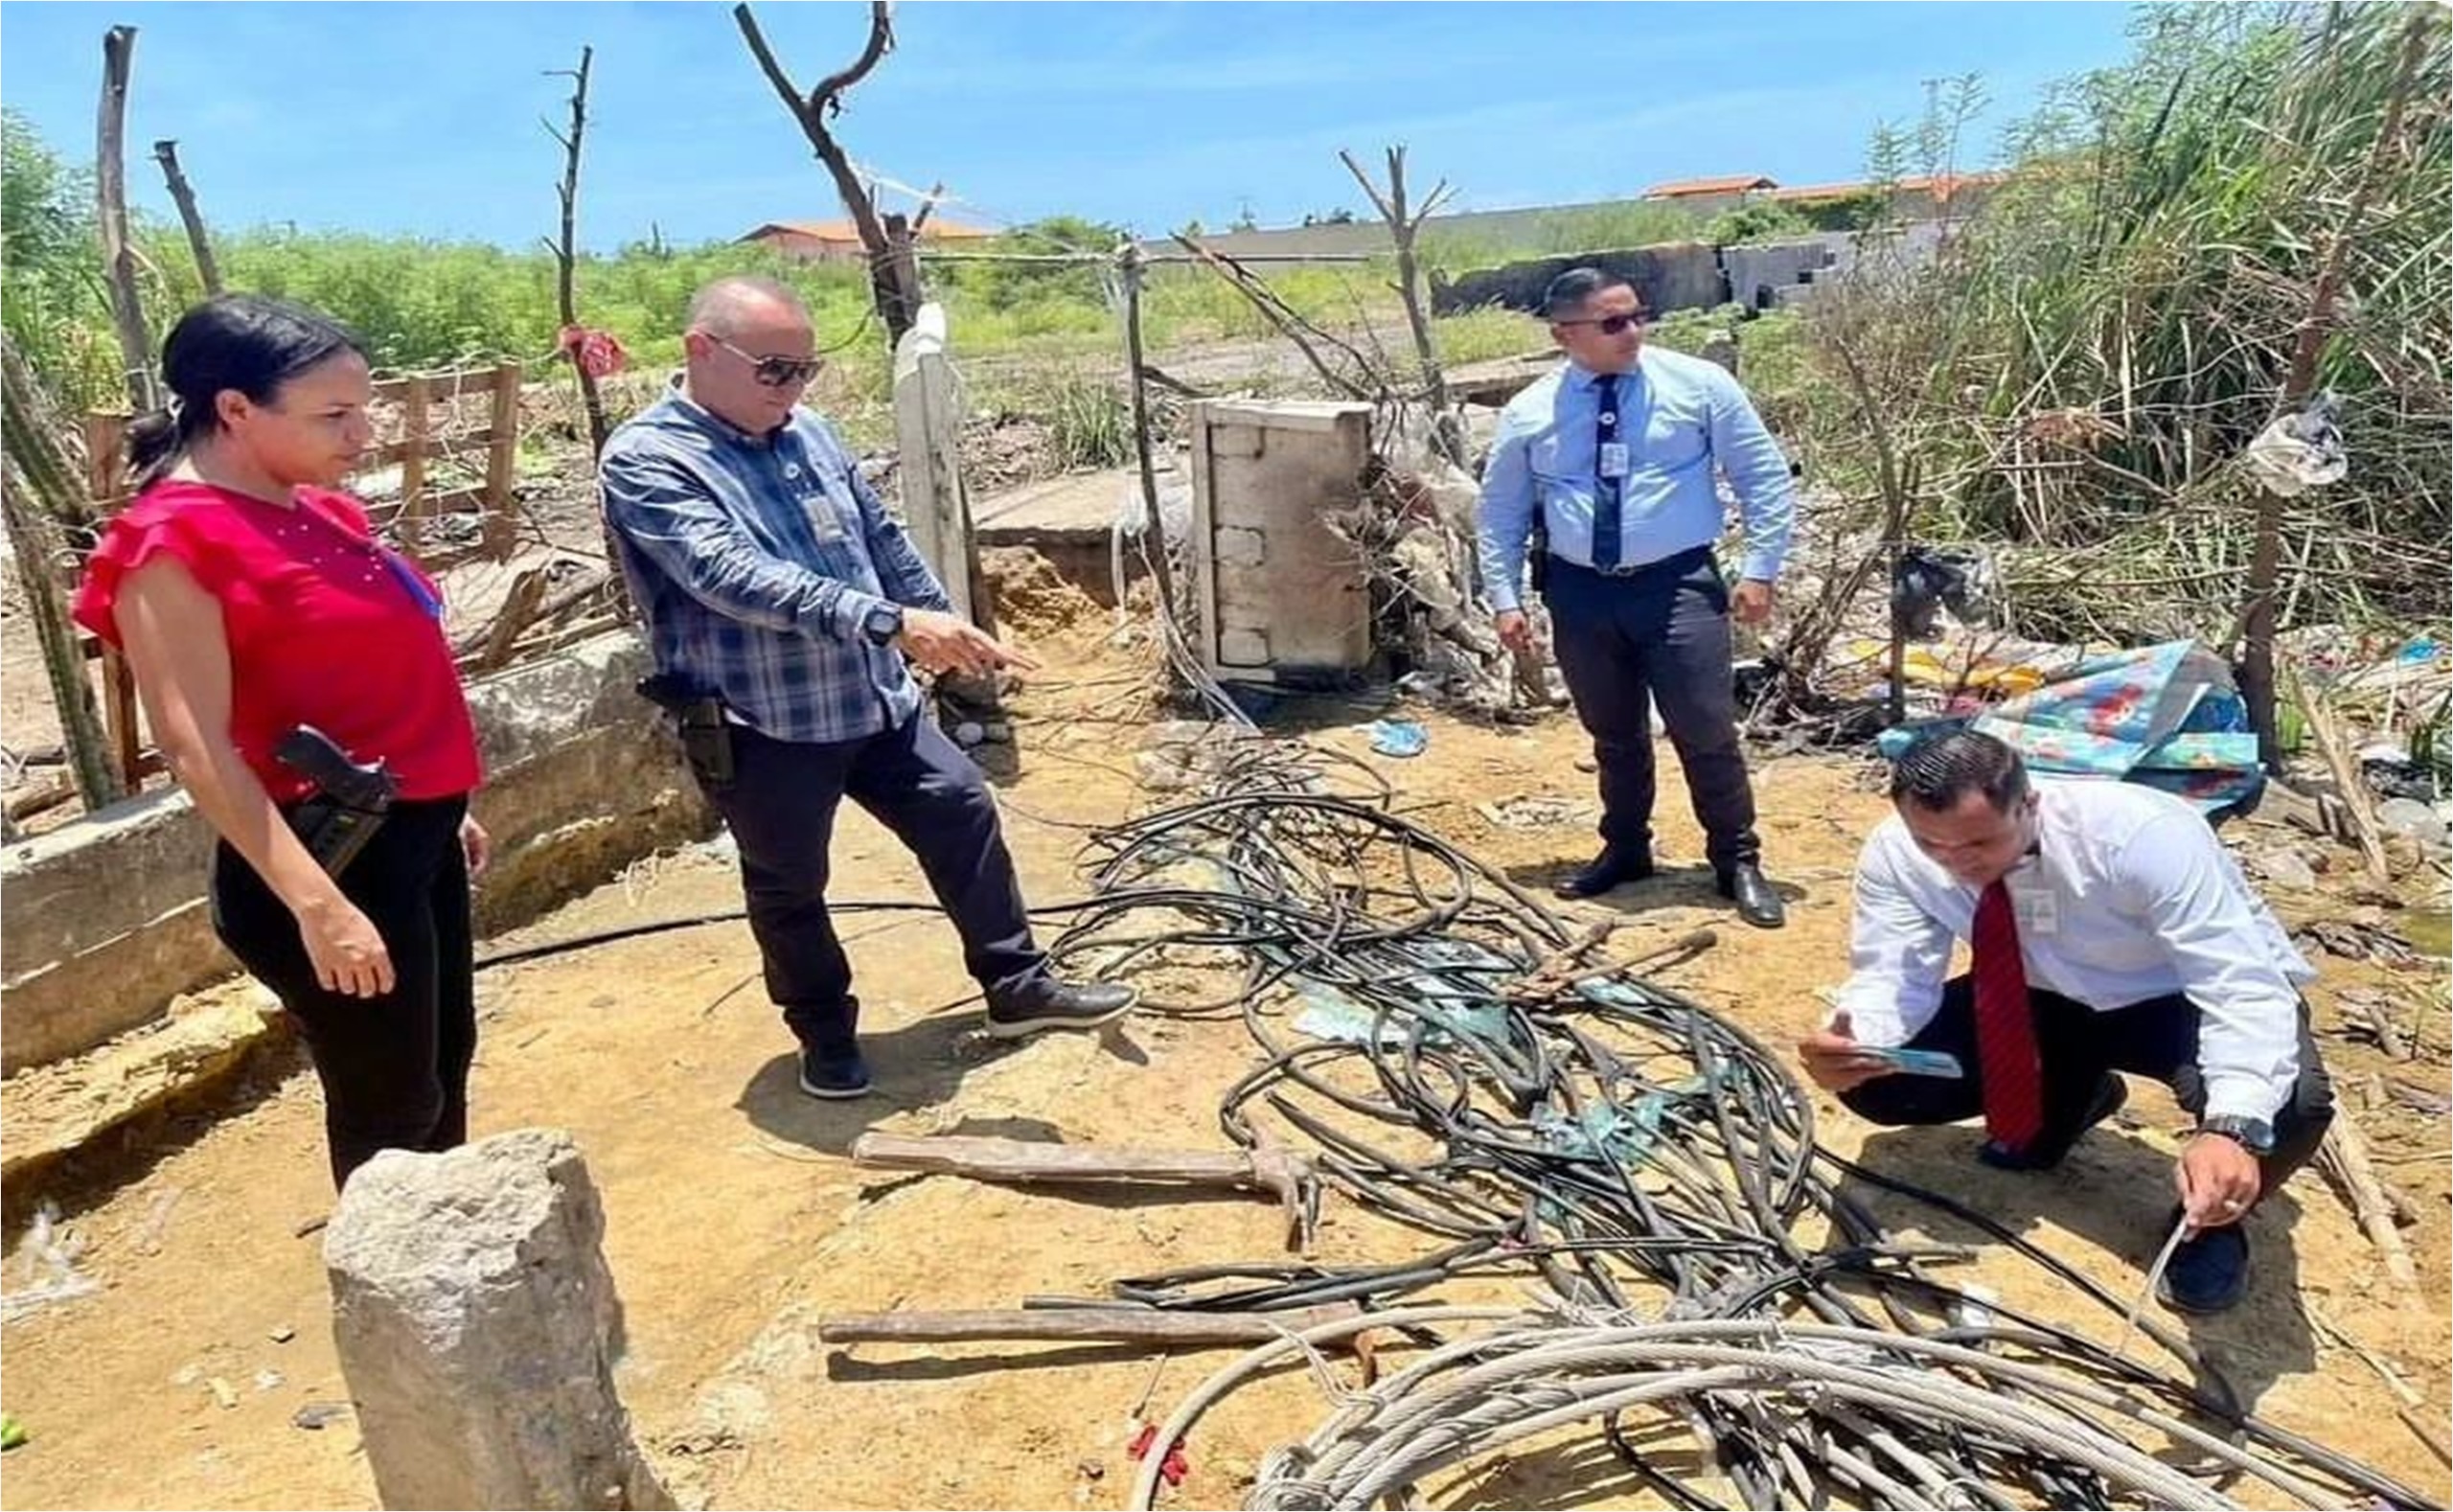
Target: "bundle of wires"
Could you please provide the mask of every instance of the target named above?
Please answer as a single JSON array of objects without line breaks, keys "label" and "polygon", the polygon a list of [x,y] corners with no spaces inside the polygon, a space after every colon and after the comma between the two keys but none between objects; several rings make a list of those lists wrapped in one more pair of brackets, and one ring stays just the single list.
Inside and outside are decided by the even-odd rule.
[{"label": "bundle of wires", "polygon": [[[2141,1324],[2189,1368],[2173,1375],[1937,1279],[1932,1266],[1967,1250],[1900,1245],[1840,1183],[1865,1182],[1932,1203],[2022,1254],[2118,1317],[2126,1301],[1960,1203],[1843,1161],[1815,1143],[1812,1107],[1780,1057],[1705,1005],[1620,970],[1562,970],[1569,926],[1498,872],[1397,814],[1368,767],[1245,730],[1208,751],[1205,795],[1097,834],[1092,842],[1096,891],[1053,948],[1070,973],[1134,974],[1148,1011],[1243,1018],[1261,1063],[1224,1095],[1221,1125],[1238,1144],[1297,1140],[1329,1191],[1432,1238],[1423,1254],[1386,1264],[1228,1263],[1116,1281],[1117,1298],[1149,1307],[1252,1312],[1358,1301],[1364,1315],[1257,1349],[1195,1392],[1159,1435],[1171,1445],[1215,1402],[1256,1373],[1304,1362],[1339,1333],[1396,1328],[1429,1350],[1403,1373],[1345,1400],[1317,1433],[1264,1463],[1249,1503],[1259,1507],[1412,1505],[1425,1476],[1462,1477],[1510,1444],[1584,1428],[1625,1476],[1678,1506],[1808,1506],[2227,1505],[2218,1487],[2243,1476],[2306,1504],[2425,1506],[2429,1500],[2370,1468],[2250,1415],[2182,1335],[2151,1317]],[[1543,1300],[1499,1308],[1427,1304],[1425,1294],[1462,1277],[1524,1276]],[[1162,1454],[1146,1458],[1134,1505],[1152,1505]]]}]

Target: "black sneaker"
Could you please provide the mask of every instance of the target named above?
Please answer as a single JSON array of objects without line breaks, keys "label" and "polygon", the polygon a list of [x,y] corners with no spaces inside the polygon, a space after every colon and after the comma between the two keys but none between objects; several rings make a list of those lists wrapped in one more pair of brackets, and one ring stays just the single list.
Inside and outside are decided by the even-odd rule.
[{"label": "black sneaker", "polygon": [[[2249,1279],[2249,1242],[2240,1222],[2199,1230],[2184,1241],[2175,1249],[2156,1288],[2159,1300],[2173,1311],[2193,1315],[2218,1314],[2236,1306],[2246,1294]],[[2180,1217],[2175,1211],[2169,1222],[2176,1226]]]},{"label": "black sneaker", "polygon": [[1078,1030],[1097,1027],[1122,1018],[1137,1000],[1137,990],[1110,983],[1072,984],[1049,981],[1025,995],[1001,1002],[991,1000],[985,1032],[993,1038],[1014,1039],[1055,1030]]},{"label": "black sneaker", "polygon": [[2106,1072],[2084,1120],[2069,1140],[2054,1148],[2035,1146],[2016,1151],[1989,1139],[1978,1150],[1978,1161],[1997,1170],[2029,1172],[2051,1170],[2058,1165],[2080,1136],[2115,1114],[2126,1103],[2127,1088],[2124,1079],[2118,1073]]},{"label": "black sneaker", "polygon": [[857,1047],[836,1052],[824,1052],[813,1047],[803,1047],[798,1056],[798,1084],[801,1090],[812,1097],[833,1100],[847,1100],[865,1096],[871,1089],[870,1072]]}]

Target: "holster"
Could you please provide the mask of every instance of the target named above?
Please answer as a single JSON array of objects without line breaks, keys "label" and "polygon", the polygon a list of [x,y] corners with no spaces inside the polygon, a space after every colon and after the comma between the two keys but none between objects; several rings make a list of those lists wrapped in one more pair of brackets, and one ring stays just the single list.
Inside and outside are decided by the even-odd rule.
[{"label": "holster", "polygon": [[1537,507],[1528,543],[1528,575],[1530,589],[1536,595],[1543,594],[1547,585],[1548,559],[1547,521]]},{"label": "holster", "polygon": [[320,792],[290,807],[284,814],[305,848],[328,874],[337,878],[373,838],[386,818],[384,811],[361,809],[348,805]]},{"label": "holster", "polygon": [[691,773],[703,786],[727,786],[734,780],[735,770],[731,727],[720,698],[698,692],[671,674],[660,673],[642,680],[635,690],[672,716]]}]

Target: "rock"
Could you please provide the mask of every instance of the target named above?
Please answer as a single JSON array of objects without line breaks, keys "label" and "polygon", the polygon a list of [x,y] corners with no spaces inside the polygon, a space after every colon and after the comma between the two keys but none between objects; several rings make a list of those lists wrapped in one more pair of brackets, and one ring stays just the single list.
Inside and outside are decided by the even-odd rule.
[{"label": "rock", "polygon": [[318,1401],[305,1404],[293,1415],[291,1421],[294,1427],[309,1431],[319,1431],[331,1423],[347,1417],[352,1409],[347,1402]]},{"label": "rock", "polygon": [[295,1338],[296,1331],[292,1326],[285,1324],[277,1326],[269,1331],[267,1337],[273,1343],[287,1343]]},{"label": "rock", "polygon": [[380,1503],[390,1507],[674,1507],[673,1501],[641,1456],[610,1373],[622,1347],[622,1312],[602,1249],[604,1219],[596,1189],[567,1134],[523,1129],[441,1155],[385,1152],[359,1169],[347,1183],[324,1242],[338,1352]]},{"label": "rock", "polygon": [[2389,833],[2405,836],[2415,841],[2428,854],[2440,856],[2453,852],[2453,825],[2432,806],[2414,798],[2397,796],[2386,799],[2376,807],[2375,816],[2380,827]]},{"label": "rock", "polygon": [[2313,889],[2317,883],[2316,873],[2296,852],[2288,849],[2277,849],[2262,854],[2258,860],[2258,868],[2264,880],[2276,886],[2286,890],[2303,891]]}]

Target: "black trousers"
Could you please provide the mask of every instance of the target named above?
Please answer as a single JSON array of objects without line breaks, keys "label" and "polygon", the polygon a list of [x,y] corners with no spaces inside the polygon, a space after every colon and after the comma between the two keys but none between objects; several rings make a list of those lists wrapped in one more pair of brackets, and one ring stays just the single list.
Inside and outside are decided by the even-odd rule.
[{"label": "black trousers", "polygon": [[[2105,1012],[2040,989],[2029,990],[2044,1072],[2045,1124],[2033,1151],[2054,1159],[2076,1138],[2104,1073],[2124,1070],[2168,1085],[2182,1109],[2202,1115],[2207,1093],[2199,1062],[2200,1009],[2185,996],[2173,995]],[[1894,1126],[1948,1123],[1982,1116],[1982,1076],[1976,1040],[1973,977],[1963,975],[1949,982],[1935,1019],[1909,1042],[1914,1048],[1945,1051],[1957,1057],[1967,1073],[1963,1080],[1895,1074],[1879,1077],[1840,1095],[1843,1103],[1869,1122]],[[2330,1082],[2312,1038],[2304,1001],[2299,1023],[2299,1076],[2291,1096],[2274,1119],[2275,1150],[2260,1160],[2262,1191],[2269,1194],[2314,1156],[2334,1114]]]},{"label": "black trousers", "polygon": [[1548,563],[1545,597],[1553,620],[1555,653],[1580,719],[1593,740],[1603,811],[1599,828],[1605,845],[1648,848],[1657,777],[1647,702],[1656,702],[1686,777],[1694,812],[1707,838],[1707,859],[1718,873],[1760,859],[1754,805],[1737,728],[1727,587],[1709,548],[1698,548],[1647,565],[1627,576],[1608,576],[1556,558]]},{"label": "black trousers", "polygon": [[328,1149],[336,1190],[360,1164],[384,1148],[435,1153],[461,1145],[467,1137],[467,1088],[476,1042],[469,879],[459,833],[466,798],[396,803],[384,824],[338,880],[341,890],[367,917],[385,943],[397,976],[392,993],[369,999],[321,989],[294,916],[236,850],[223,842],[214,857],[210,894],[215,931],[250,973],[275,993],[299,1024],[325,1094]]},{"label": "black trousers", "polygon": [[923,711],[897,729],[848,743],[780,742],[742,725],[731,727],[734,777],[729,784],[701,784],[738,842],[748,920],[761,951],[767,989],[802,1044],[830,1052],[854,1044],[859,1006],[851,994],[852,971],[826,906],[832,830],[839,804],[847,794],[910,849],[963,941],[967,970],[994,1000],[1025,992],[1046,974],[1045,954],[1036,946],[992,794],[978,767]]}]

